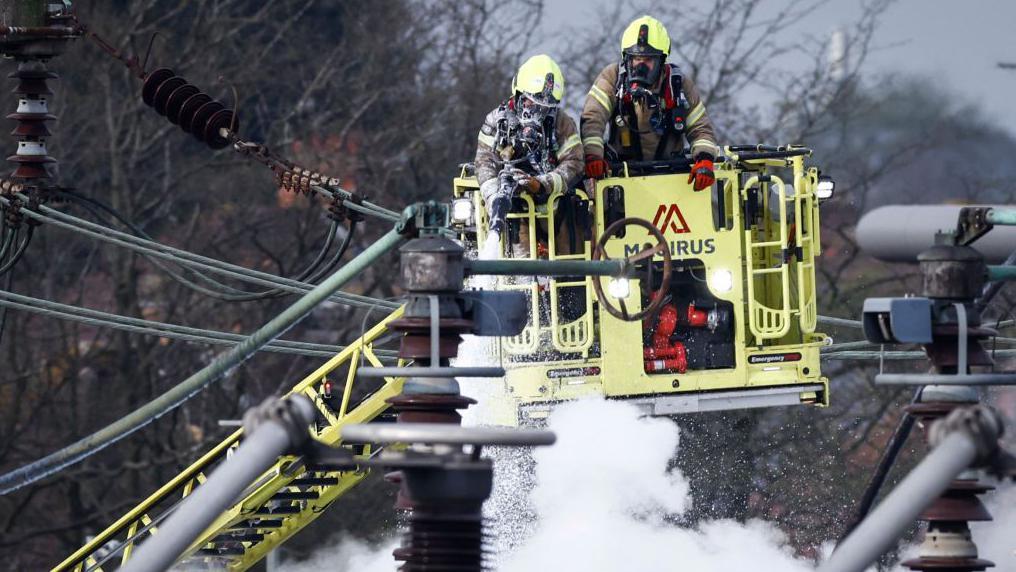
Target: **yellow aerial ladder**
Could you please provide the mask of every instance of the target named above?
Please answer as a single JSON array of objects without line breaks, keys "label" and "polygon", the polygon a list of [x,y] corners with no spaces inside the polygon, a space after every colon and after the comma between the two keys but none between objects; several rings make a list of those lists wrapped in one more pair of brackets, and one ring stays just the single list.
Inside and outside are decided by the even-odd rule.
[{"label": "yellow aerial ladder", "polygon": [[[500,339],[499,353],[507,368],[506,389],[516,400],[521,421],[545,417],[555,402],[591,395],[630,400],[655,415],[795,404],[828,405],[828,380],[820,374],[819,351],[831,339],[817,331],[815,260],[820,251],[819,197],[832,183],[804,162],[811,152],[803,147],[727,147],[724,162],[717,163],[715,187],[696,193],[688,182],[686,159],[616,164],[612,176],[597,182],[591,196],[580,190],[553,193],[543,201],[517,195],[499,251],[504,256],[558,260],[632,257],[661,240],[668,245],[671,262],[656,254],[651,264],[643,261],[651,275],[626,280],[594,277],[531,279],[501,278],[495,288],[526,291],[530,302],[530,321],[520,336]],[[466,165],[454,183],[453,217],[463,242],[481,249],[488,237],[488,215],[475,178]],[[529,237],[522,249],[509,244]],[[654,336],[664,328],[672,329],[670,336]],[[634,218],[652,222],[638,227]],[[591,237],[600,237],[599,252]]]},{"label": "yellow aerial ladder", "polygon": [[[367,476],[367,471],[336,471],[306,463],[301,457],[286,456],[246,490],[242,499],[221,515],[189,549],[181,564],[202,562],[230,570],[246,570],[318,517],[330,504],[361,482]],[[357,340],[297,384],[289,393],[306,395],[316,406],[317,422],[311,436],[332,447],[342,445],[341,430],[343,426],[372,421],[388,409],[386,399],[401,394],[403,378],[384,378],[382,382],[356,378],[359,364],[381,367],[382,363],[373,350],[373,343],[388,332],[388,323],[403,315],[400,307]],[[237,430],[190,466],[54,568],[54,571],[90,572],[117,569],[129,560],[138,544],[158,532],[160,524],[177,505],[205,481],[207,475],[238,446],[243,430]],[[354,452],[359,457],[372,455],[369,445]]]}]

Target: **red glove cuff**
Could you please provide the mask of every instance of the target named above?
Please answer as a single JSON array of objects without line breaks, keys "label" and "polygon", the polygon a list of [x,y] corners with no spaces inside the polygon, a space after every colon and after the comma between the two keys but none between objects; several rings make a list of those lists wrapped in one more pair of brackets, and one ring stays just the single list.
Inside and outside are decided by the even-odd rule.
[{"label": "red glove cuff", "polygon": [[604,178],[608,173],[608,166],[605,160],[601,157],[593,155],[585,155],[585,172],[587,177],[597,179]]}]

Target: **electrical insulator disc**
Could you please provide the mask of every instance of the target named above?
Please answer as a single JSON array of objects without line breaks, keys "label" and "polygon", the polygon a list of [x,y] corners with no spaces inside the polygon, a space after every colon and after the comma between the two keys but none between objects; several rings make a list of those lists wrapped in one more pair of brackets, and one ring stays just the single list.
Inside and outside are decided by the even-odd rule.
[{"label": "electrical insulator disc", "polygon": [[191,126],[195,113],[204,105],[212,101],[212,98],[207,94],[199,92],[186,100],[181,107],[178,117],[178,123],[185,132],[191,133]]},{"label": "electrical insulator disc", "polygon": [[161,68],[149,73],[144,82],[142,90],[142,99],[146,105],[153,106],[156,92],[163,82],[175,76],[175,74],[171,69],[165,68]]},{"label": "electrical insulator disc", "polygon": [[142,90],[143,101],[169,120],[213,149],[220,149],[229,145],[230,141],[220,133],[223,128],[235,130],[237,126],[235,112],[216,100],[204,93],[168,68],[161,68],[152,72],[146,77]]},{"label": "electrical insulator disc", "polygon": [[205,128],[210,118],[219,111],[225,109],[225,106],[220,102],[213,100],[200,107],[195,114],[191,122],[190,131],[198,140],[205,141]]},{"label": "electrical insulator disc", "polygon": [[185,84],[172,92],[169,97],[165,105],[167,119],[174,124],[179,124],[181,111],[185,103],[193,96],[201,92],[197,87],[190,84]]},{"label": "electrical insulator disc", "polygon": [[166,105],[171,94],[177,89],[187,84],[185,79],[178,77],[173,77],[168,79],[159,86],[154,94],[152,107],[161,115],[166,116]]},{"label": "electrical insulator disc", "polygon": [[45,123],[33,121],[31,122],[19,122],[18,126],[10,133],[13,135],[19,137],[24,137],[43,138],[51,136],[51,133]]},{"label": "electrical insulator disc", "polygon": [[232,128],[236,129],[239,125],[233,126],[234,111],[229,109],[224,109],[215,113],[207,122],[204,133],[204,141],[213,149],[220,149],[229,145],[229,140],[221,136],[220,129],[224,128],[228,129]]}]

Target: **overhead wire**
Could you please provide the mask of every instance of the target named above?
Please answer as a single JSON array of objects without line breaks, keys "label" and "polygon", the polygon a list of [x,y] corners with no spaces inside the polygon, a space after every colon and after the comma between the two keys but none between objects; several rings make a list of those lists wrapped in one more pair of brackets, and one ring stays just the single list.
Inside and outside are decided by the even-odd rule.
[{"label": "overhead wire", "polygon": [[[0,291],[0,306],[31,312],[39,315],[74,321],[95,327],[106,327],[153,336],[177,339],[184,341],[220,345],[234,345],[246,339],[246,335],[197,328],[135,318],[51,301],[17,294],[7,291]],[[318,357],[332,357],[337,353],[345,349],[345,346],[283,340],[274,340],[263,348],[268,351]],[[398,351],[377,349],[373,352],[380,357],[391,359],[398,358]]]},{"label": "overhead wire", "polygon": [[9,272],[18,262],[22,258],[26,251],[28,246],[32,239],[34,232],[35,225],[28,225],[25,235],[21,242],[7,260],[0,267],[0,275]]},{"label": "overhead wire", "polygon": [[42,479],[95,454],[157,420],[232,371],[257,352],[260,348],[286,331],[371,263],[397,246],[404,239],[401,228],[394,228],[370,246],[350,263],[344,266],[242,341],[220,355],[208,365],[150,401],[101,429],[35,461],[0,475],[0,495],[7,494]]},{"label": "overhead wire", "polygon": [[[109,225],[100,211],[104,212],[122,224],[138,236],[150,240],[155,240],[144,231],[128,220],[115,210],[100,201],[66,190],[59,190],[57,195],[70,200],[89,212],[100,222]],[[194,290],[211,297],[221,297],[220,293],[199,284],[174,270],[159,259],[149,257],[148,259],[154,265],[175,280]],[[195,278],[215,287],[242,295],[242,291],[217,281],[211,277],[204,274],[187,269]]]},{"label": "overhead wire", "polygon": [[[195,277],[215,287],[221,288],[225,292],[218,292],[197,284],[157,261],[153,260],[157,267],[166,272],[175,280],[194,290],[209,296],[228,301],[252,301],[270,298],[285,294],[285,290],[274,288],[258,292],[249,292],[240,290],[219,282],[201,273],[194,272]],[[333,217],[324,244],[314,260],[302,271],[291,279],[314,283],[335,267],[348,248],[353,238],[355,230],[355,222],[351,221],[341,245],[336,253],[322,269],[321,265],[331,248],[340,222]],[[90,212],[101,222],[105,222],[96,210],[101,210],[114,218],[137,235],[148,240],[154,239],[110,207],[100,201],[68,191],[62,190],[57,194],[75,202]]]},{"label": "overhead wire", "polygon": [[[7,321],[7,307],[0,309],[0,343],[2,341]],[[13,282],[14,272],[8,272],[6,275],[5,291],[11,291],[13,287]],[[0,250],[0,263],[2,263],[6,258],[8,248],[10,243],[6,239]],[[16,231],[12,227],[7,234],[8,239]]]},{"label": "overhead wire", "polygon": [[[21,211],[26,217],[82,234],[144,254],[188,267],[212,272],[247,282],[277,288],[298,294],[304,294],[313,289],[314,285],[235,265],[125,233],[117,230],[63,213],[44,205],[37,205],[38,211],[22,206]],[[397,308],[397,304],[370,297],[342,292],[337,292],[329,297],[330,301],[351,306],[367,308],[377,305],[392,309]],[[0,196],[0,205],[9,204],[9,200]]]}]

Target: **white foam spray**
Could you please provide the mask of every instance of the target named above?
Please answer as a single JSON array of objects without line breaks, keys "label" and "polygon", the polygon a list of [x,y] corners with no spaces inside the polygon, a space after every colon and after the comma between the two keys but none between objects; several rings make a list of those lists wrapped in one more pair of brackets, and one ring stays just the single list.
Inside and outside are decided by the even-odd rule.
[{"label": "white foam spray", "polygon": [[534,451],[537,484],[532,495],[538,522],[536,533],[501,565],[502,572],[542,570],[594,572],[628,570],[675,570],[700,572],[742,570],[794,572],[814,569],[810,562],[793,558],[783,535],[775,527],[757,520],[744,525],[733,521],[715,521],[690,530],[670,523],[690,506],[689,483],[679,472],[668,467],[678,445],[677,427],[669,420],[642,418],[639,409],[623,403],[587,400],[561,405],[550,418],[549,428],[557,434],[558,444]]},{"label": "white foam spray", "polygon": [[392,572],[396,568],[393,557],[392,552],[398,545],[397,540],[391,540],[377,544],[369,543],[347,537],[339,540],[335,543],[314,552],[310,558],[298,562],[288,561],[283,562],[280,566],[281,572],[318,572],[334,570],[355,570],[359,572]]},{"label": "white foam spray", "polygon": [[[494,463],[494,488],[484,507],[486,526],[493,539],[487,548],[492,552],[490,561],[498,569],[506,556],[534,533],[535,518],[529,493],[535,485],[531,449],[491,447],[484,452]],[[508,394],[504,379],[472,378],[460,378],[461,392],[479,402],[463,412],[463,426],[489,426],[512,425],[516,414],[514,399]],[[495,339],[470,336],[465,336],[459,351],[459,357],[454,363],[458,366],[503,365],[497,353]]]},{"label": "white foam spray", "polygon": [[978,546],[980,557],[995,562],[996,566],[993,570],[1016,570],[1016,485],[1008,484],[1001,486],[995,491],[984,497],[987,506],[993,517],[994,521],[985,523],[971,523],[971,529],[974,540]]},{"label": "white foam spray", "polygon": [[501,257],[501,238],[499,233],[495,231],[491,231],[487,234],[487,238],[478,252],[478,259],[483,260],[493,260]]}]

